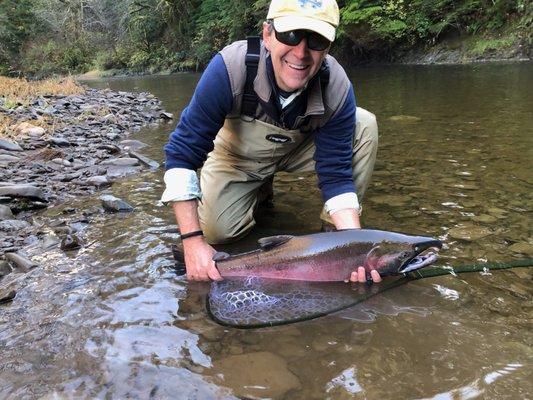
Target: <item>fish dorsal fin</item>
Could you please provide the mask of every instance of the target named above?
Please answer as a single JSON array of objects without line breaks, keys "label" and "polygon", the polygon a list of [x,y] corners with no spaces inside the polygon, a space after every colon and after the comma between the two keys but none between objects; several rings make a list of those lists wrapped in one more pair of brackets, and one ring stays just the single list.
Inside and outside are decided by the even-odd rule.
[{"label": "fish dorsal fin", "polygon": [[293,238],[293,236],[291,235],[279,235],[275,236],[265,237],[258,240],[258,244],[262,250],[268,250],[281,245]]},{"label": "fish dorsal fin", "polygon": [[212,260],[216,262],[221,261],[230,257],[230,256],[228,253],[224,252],[217,252],[213,255]]}]

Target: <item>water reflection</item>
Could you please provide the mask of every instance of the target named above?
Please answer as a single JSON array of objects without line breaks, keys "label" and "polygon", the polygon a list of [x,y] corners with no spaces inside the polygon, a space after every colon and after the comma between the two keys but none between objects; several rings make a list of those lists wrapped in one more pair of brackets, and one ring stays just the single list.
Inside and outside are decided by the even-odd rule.
[{"label": "water reflection", "polygon": [[[78,199],[68,206],[77,210],[72,214],[62,214],[63,205],[43,212],[41,217],[45,225],[78,219],[86,221],[81,233],[87,246],[66,255],[56,248],[33,257],[42,266],[26,274],[11,274],[0,281],[0,290],[17,290],[17,298],[9,305],[0,307],[0,398],[237,398],[336,399],[351,398],[384,399],[527,398],[533,390],[531,379],[532,272],[527,269],[441,277],[409,283],[354,307],[350,314],[339,314],[288,326],[247,331],[221,327],[208,318],[204,307],[208,285],[190,284],[174,273],[170,246],[176,239],[175,233],[158,233],[174,226],[170,211],[157,202],[163,186],[161,170],[133,177],[113,185],[107,192],[126,200],[137,209],[132,215],[103,214],[97,198]],[[364,203],[364,223],[367,227],[435,236],[447,242],[440,265],[522,258],[533,255],[533,240],[531,231],[533,122],[533,68],[528,64],[463,67],[389,67],[352,70],[359,103],[378,115],[381,137],[375,176]],[[312,177],[281,175],[275,180],[275,208],[259,213],[257,229],[245,240],[226,249],[235,252],[253,248],[258,237],[284,233],[302,233],[318,231],[321,200]],[[149,90],[162,99],[166,109],[179,115],[191,94],[198,75],[117,79],[92,84],[122,90]],[[135,137],[151,145],[144,153],[162,162],[161,148],[172,126],[140,131]]]}]

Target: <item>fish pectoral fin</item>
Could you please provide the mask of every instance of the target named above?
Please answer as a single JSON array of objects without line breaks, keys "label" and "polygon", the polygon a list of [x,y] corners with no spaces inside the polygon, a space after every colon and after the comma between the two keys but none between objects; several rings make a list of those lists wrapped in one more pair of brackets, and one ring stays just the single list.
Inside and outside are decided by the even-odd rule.
[{"label": "fish pectoral fin", "polygon": [[278,235],[276,236],[272,236],[259,239],[258,242],[259,245],[262,250],[268,250],[281,245],[293,238],[293,236],[291,235]]},{"label": "fish pectoral fin", "polygon": [[230,257],[230,256],[228,253],[224,252],[217,252],[213,255],[212,260],[216,262],[221,261]]}]

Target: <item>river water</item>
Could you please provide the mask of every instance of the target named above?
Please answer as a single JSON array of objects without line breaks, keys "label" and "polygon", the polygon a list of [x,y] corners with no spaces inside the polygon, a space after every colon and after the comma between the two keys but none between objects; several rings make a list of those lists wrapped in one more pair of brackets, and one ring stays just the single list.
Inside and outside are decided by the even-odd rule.
[{"label": "river water", "polygon": [[[38,217],[46,224],[77,220],[87,245],[77,252],[64,253],[58,249],[31,255],[41,265],[27,274],[10,275],[9,284],[19,292],[13,303],[0,306],[0,398],[204,399],[225,398],[323,399],[525,399],[533,397],[532,359],[533,275],[529,268],[422,279],[383,293],[340,314],[276,328],[245,330],[221,327],[209,319],[204,306],[209,284],[190,284],[174,271],[170,247],[177,235],[161,232],[175,226],[170,209],[157,202],[163,190],[162,169],[122,180],[106,191],[135,205],[134,213],[122,215],[103,214],[97,196],[50,208]],[[350,71],[359,105],[376,113],[380,129],[380,144],[374,178],[364,202],[363,223],[366,227],[439,237],[446,243],[438,265],[456,265],[532,258],[533,248],[531,217],[533,201],[533,67],[532,63],[461,66],[394,66],[363,68]],[[283,175],[275,179],[275,207],[261,212],[254,232],[242,242],[226,247],[230,252],[251,249],[259,236],[319,231],[321,201],[312,176]],[[199,75],[182,74],[90,81],[92,87],[151,92],[163,101],[165,109],[179,115],[191,96]],[[143,153],[162,162],[162,147],[175,124],[146,129],[132,136],[150,145]]]}]

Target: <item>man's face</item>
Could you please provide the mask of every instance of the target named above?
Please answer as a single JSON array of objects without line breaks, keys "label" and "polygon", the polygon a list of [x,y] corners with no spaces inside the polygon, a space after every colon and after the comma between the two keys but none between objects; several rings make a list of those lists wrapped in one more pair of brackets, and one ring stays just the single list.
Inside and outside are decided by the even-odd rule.
[{"label": "man's face", "polygon": [[269,24],[263,23],[263,40],[266,47],[270,52],[276,81],[279,88],[285,91],[291,92],[303,88],[307,83],[318,71],[329,49],[321,51],[312,50],[307,47],[307,39],[303,38],[299,44],[295,46],[286,45],[277,40],[274,31],[268,32]]}]

